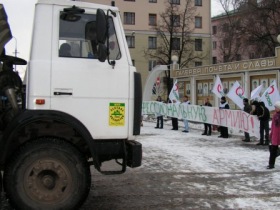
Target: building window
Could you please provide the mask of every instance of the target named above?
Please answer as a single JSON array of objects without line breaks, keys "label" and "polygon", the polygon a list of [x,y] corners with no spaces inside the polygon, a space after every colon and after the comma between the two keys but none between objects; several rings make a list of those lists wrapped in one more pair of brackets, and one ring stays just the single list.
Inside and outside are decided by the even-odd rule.
[{"label": "building window", "polygon": [[229,30],[229,25],[230,24],[227,23],[223,24],[222,28],[223,32],[228,32]]},{"label": "building window", "polygon": [[212,45],[214,46],[212,46],[213,48],[214,51],[217,47],[217,42],[215,41],[213,41]]},{"label": "building window", "polygon": [[202,51],[202,39],[195,39],[195,51]]},{"label": "building window", "polygon": [[148,40],[148,48],[151,49],[156,49],[157,47],[157,38],[155,37],[149,37]]},{"label": "building window", "polygon": [[229,42],[230,44],[229,40],[224,40],[223,43],[223,45],[225,49],[229,48]]},{"label": "building window", "polygon": [[149,3],[157,3],[157,0],[149,0]]},{"label": "building window", "polygon": [[169,0],[169,3],[174,4],[180,5],[180,0]]},{"label": "building window", "polygon": [[229,56],[227,55],[225,55],[223,59],[225,60],[223,61],[224,63],[229,62]]},{"label": "building window", "polygon": [[212,32],[213,34],[217,34],[217,26],[213,26],[212,28]]},{"label": "building window", "polygon": [[157,64],[157,61],[155,60],[149,60],[149,67],[148,68],[150,72]]},{"label": "building window", "polygon": [[172,38],[172,50],[180,50],[180,38]]},{"label": "building window", "polygon": [[180,16],[178,15],[172,15],[171,18],[171,22],[172,22],[174,27],[179,27],[180,25]]},{"label": "building window", "polygon": [[217,57],[213,57],[212,59],[212,63],[215,64],[217,64]]},{"label": "building window", "polygon": [[236,61],[241,61],[241,54],[237,54],[236,57]]},{"label": "building window", "polygon": [[124,24],[133,25],[135,25],[135,13],[129,12],[124,12]]},{"label": "building window", "polygon": [[195,62],[195,67],[202,66],[202,62]]},{"label": "building window", "polygon": [[250,53],[249,56],[250,59],[255,59],[255,53]]},{"label": "building window", "polygon": [[135,48],[135,37],[133,36],[126,36],[127,43],[129,48]]},{"label": "building window", "polygon": [[202,17],[196,16],[195,19],[195,28],[202,28]]},{"label": "building window", "polygon": [[133,58],[132,61],[133,66],[135,66],[135,60]]},{"label": "building window", "polygon": [[155,14],[149,14],[149,25],[152,26],[156,26],[157,24],[157,15]]},{"label": "building window", "polygon": [[202,6],[202,0],[195,0],[195,6]]}]

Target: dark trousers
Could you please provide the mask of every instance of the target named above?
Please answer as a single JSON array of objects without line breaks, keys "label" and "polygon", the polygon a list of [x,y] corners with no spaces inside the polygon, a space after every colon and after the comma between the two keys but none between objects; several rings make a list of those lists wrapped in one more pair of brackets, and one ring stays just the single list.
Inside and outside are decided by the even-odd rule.
[{"label": "dark trousers", "polygon": [[250,140],[250,136],[248,132],[244,132],[245,140]]},{"label": "dark trousers", "polygon": [[223,126],[220,126],[220,133],[222,137],[228,137],[228,128]]},{"label": "dark trousers", "polygon": [[163,128],[163,116],[158,116],[157,118],[157,122],[156,127],[159,128]]},{"label": "dark trousers", "polygon": [[276,157],[277,157],[278,145],[270,145],[269,147],[270,153],[269,162],[269,166],[273,166],[274,168]]},{"label": "dark trousers", "polygon": [[176,118],[171,118],[172,120],[172,125],[174,130],[178,130],[178,119]]},{"label": "dark trousers", "polygon": [[[263,145],[264,141],[264,137],[267,144],[269,140],[269,120],[266,121],[260,121],[260,143],[262,143]],[[264,134],[265,132],[265,136]]]},{"label": "dark trousers", "polygon": [[212,129],[212,128],[211,124],[208,124],[204,123],[204,134],[206,134],[211,135]]}]

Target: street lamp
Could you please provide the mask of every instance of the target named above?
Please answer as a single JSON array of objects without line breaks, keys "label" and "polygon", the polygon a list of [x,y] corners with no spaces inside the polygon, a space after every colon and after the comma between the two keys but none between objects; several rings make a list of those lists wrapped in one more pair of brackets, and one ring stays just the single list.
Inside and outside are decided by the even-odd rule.
[{"label": "street lamp", "polygon": [[280,33],[277,37],[277,40],[279,44],[280,42]]},{"label": "street lamp", "polygon": [[173,55],[171,58],[171,59],[173,63],[173,64],[177,64],[178,60],[178,56],[177,55]]}]

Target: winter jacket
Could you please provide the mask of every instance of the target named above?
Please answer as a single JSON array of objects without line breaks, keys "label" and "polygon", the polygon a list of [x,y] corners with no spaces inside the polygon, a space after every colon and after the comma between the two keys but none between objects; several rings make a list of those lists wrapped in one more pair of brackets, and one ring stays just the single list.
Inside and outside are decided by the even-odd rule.
[{"label": "winter jacket", "polygon": [[207,106],[212,107],[212,104],[210,102],[206,102],[205,101],[204,106]]},{"label": "winter jacket", "polygon": [[230,109],[230,108],[227,102],[223,102],[225,103],[220,103],[219,108],[220,109]]},{"label": "winter jacket", "polygon": [[273,145],[280,145],[280,112],[276,112],[273,117],[271,127],[270,138],[272,146]]},{"label": "winter jacket", "polygon": [[257,115],[259,120],[261,121],[265,121],[269,120],[270,116],[269,110],[266,108],[263,102],[261,102],[260,101],[259,106],[256,107],[257,111]]},{"label": "winter jacket", "polygon": [[252,110],[252,108],[247,102],[244,106],[243,111],[247,113],[250,113]]}]

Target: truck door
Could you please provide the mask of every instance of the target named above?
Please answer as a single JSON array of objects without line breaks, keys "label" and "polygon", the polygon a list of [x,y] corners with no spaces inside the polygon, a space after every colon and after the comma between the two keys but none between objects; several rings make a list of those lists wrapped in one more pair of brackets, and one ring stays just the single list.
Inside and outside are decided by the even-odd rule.
[{"label": "truck door", "polygon": [[119,138],[126,138],[128,134],[128,112],[129,90],[129,67],[123,45],[118,38],[122,34],[115,25],[114,17],[109,19],[110,24],[109,33],[110,36],[109,41],[111,50],[110,57],[111,60],[116,60],[116,65],[114,68],[106,62],[100,62],[97,58],[96,34],[94,30],[98,30],[95,25],[96,17],[96,10],[87,11],[82,14],[78,14],[70,20],[65,20],[63,16],[62,8],[57,8],[54,14],[58,14],[54,21],[51,79],[51,109],[62,111],[74,116],[86,126],[94,138],[102,139]]}]

